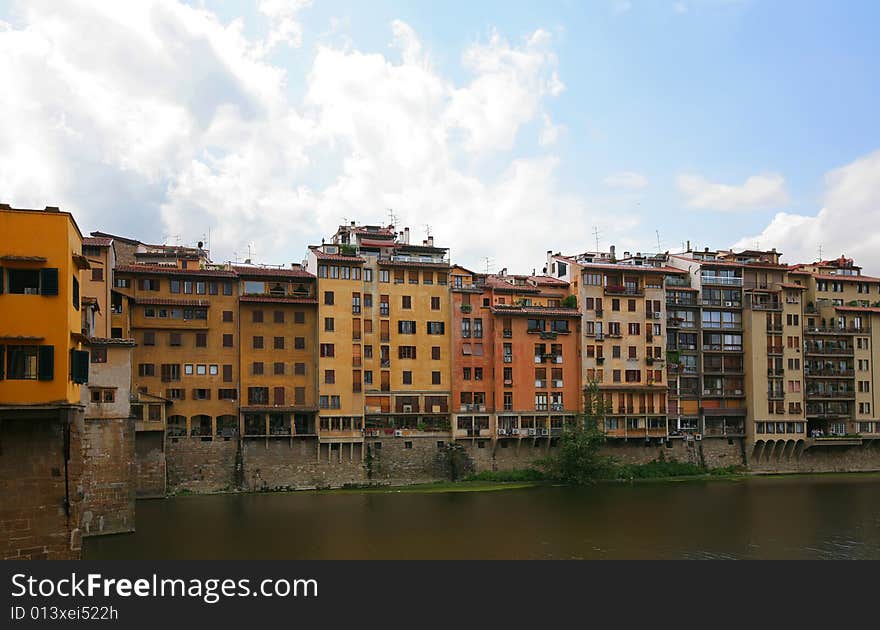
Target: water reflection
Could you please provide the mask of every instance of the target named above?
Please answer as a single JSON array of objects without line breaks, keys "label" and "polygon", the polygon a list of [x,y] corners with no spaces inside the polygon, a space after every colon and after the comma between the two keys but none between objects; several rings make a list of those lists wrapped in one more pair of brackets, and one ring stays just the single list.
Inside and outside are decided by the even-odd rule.
[{"label": "water reflection", "polygon": [[880,559],[880,476],[757,478],[730,482],[726,481],[600,485],[584,488],[546,487],[511,491],[431,494],[315,494],[307,493],[199,496],[138,502],[136,534],[87,539],[83,556],[89,559],[231,558],[278,559],[365,559],[454,558],[508,559],[865,558]]}]

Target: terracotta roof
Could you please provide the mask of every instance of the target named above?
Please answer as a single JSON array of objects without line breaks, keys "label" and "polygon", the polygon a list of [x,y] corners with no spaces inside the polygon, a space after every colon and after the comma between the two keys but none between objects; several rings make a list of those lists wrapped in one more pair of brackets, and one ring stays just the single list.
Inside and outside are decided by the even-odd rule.
[{"label": "terracotta roof", "polygon": [[792,283],[778,283],[778,286],[788,289],[806,290],[807,287],[800,285]]},{"label": "terracotta roof", "polygon": [[363,258],[355,256],[349,256],[338,254],[329,254],[324,252],[317,246],[310,246],[310,249],[319,260],[326,261],[344,262],[352,264],[361,264],[365,262]]},{"label": "terracotta roof", "polygon": [[491,307],[492,314],[519,315],[548,315],[570,317],[580,317],[581,313],[577,308],[552,307],[538,307],[534,306],[528,307],[523,307],[503,305],[496,305]]},{"label": "terracotta roof", "polygon": [[553,285],[566,286],[566,287],[571,284],[567,281],[563,280],[549,276],[529,276],[528,278],[533,281],[540,285],[541,284]]},{"label": "terracotta roof", "polygon": [[169,267],[154,265],[120,265],[115,268],[115,271],[121,273],[135,273],[151,275],[159,274],[164,275],[199,276],[233,278],[237,277],[236,271],[228,270],[200,269],[183,269],[175,267]]},{"label": "terracotta roof", "polygon": [[402,244],[398,243],[395,248],[400,251],[412,251],[421,252],[442,253],[448,251],[448,249],[430,245],[408,244]]},{"label": "terracotta roof", "polygon": [[814,279],[827,280],[872,283],[880,283],[880,278],[875,277],[858,275],[859,276],[852,276],[833,274],[813,274]]},{"label": "terracotta roof", "polygon": [[292,277],[313,279],[315,276],[301,268],[279,268],[232,265],[233,270],[243,277]]},{"label": "terracotta roof", "polygon": [[210,300],[192,299],[153,298],[142,298],[138,297],[134,298],[137,304],[146,305],[162,305],[173,306],[196,307],[210,307]]},{"label": "terracotta roof", "polygon": [[317,304],[317,298],[282,297],[259,295],[244,295],[239,298],[241,302],[281,303],[296,304]]},{"label": "terracotta roof", "polygon": [[104,338],[90,337],[88,343],[92,346],[130,346],[132,347],[136,345],[135,339],[125,338]]},{"label": "terracotta roof", "polygon": [[598,263],[579,263],[583,272],[593,270],[619,271],[625,273],[653,273],[671,275],[688,275],[688,271],[667,266],[661,267],[656,267],[629,265],[606,264]]},{"label": "terracotta roof", "polygon": [[111,246],[113,239],[105,237],[83,237],[83,245],[87,246],[102,247],[107,247]]}]

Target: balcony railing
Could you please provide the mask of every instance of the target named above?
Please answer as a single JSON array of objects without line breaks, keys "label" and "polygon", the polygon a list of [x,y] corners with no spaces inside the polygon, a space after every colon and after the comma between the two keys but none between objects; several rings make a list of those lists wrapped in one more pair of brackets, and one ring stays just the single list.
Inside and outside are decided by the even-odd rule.
[{"label": "balcony railing", "polygon": [[711,275],[701,275],[701,281],[705,286],[706,284],[727,286],[742,286],[744,280],[740,277],[735,277]]},{"label": "balcony railing", "polygon": [[851,399],[855,398],[855,390],[843,390],[825,391],[809,390],[805,391],[808,398],[836,398]]},{"label": "balcony railing", "polygon": [[805,375],[808,377],[850,377],[854,376],[854,369],[816,369],[818,370],[805,369]]},{"label": "balcony railing", "polygon": [[805,354],[824,355],[835,355],[852,356],[854,352],[853,347],[824,347],[809,345],[805,345],[804,350]]},{"label": "balcony railing", "polygon": [[850,326],[846,327],[830,326],[806,326],[806,333],[817,334],[849,334],[870,333],[870,326]]}]

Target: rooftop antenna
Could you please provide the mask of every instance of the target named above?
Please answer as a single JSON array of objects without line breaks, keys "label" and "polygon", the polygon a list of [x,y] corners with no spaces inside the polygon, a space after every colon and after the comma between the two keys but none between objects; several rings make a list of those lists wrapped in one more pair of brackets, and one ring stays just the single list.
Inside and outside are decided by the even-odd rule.
[{"label": "rooftop antenna", "polygon": [[483,258],[485,265],[485,270],[486,274],[490,274],[490,267],[492,263],[492,258],[487,256]]},{"label": "rooftop antenna", "polygon": [[429,237],[431,236],[431,225],[429,224],[423,224],[426,230],[426,236]]},{"label": "rooftop antenna", "polygon": [[253,242],[249,242],[248,245],[248,259],[252,261],[253,259],[253,253],[254,247]]},{"label": "rooftop antenna", "polygon": [[394,212],[392,208],[388,208],[387,210],[389,217],[391,226],[397,227],[397,223],[398,217]]},{"label": "rooftop antenna", "polygon": [[656,237],[657,241],[657,251],[658,253],[662,252],[661,237],[660,232],[659,230],[655,230]]},{"label": "rooftop antenna", "polygon": [[822,244],[820,243],[818,247],[818,260],[820,261],[822,260],[823,250]]},{"label": "rooftop antenna", "polygon": [[599,250],[599,246],[600,232],[597,226],[593,226],[593,233],[595,240],[596,247],[595,250],[598,254]]}]

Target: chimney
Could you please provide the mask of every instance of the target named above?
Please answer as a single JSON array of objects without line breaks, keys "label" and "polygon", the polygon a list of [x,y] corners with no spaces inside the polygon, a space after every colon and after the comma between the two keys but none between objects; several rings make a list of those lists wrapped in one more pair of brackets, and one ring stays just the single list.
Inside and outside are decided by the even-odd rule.
[{"label": "chimney", "polygon": [[686,251],[689,252],[691,251],[691,247],[690,240],[687,240],[687,242]]},{"label": "chimney", "polygon": [[410,240],[410,228],[405,226],[404,231],[404,242],[405,244],[409,244]]},{"label": "chimney", "polygon": [[46,212],[58,212],[60,211],[59,207],[53,206],[46,206],[45,209]]},{"label": "chimney", "polygon": [[507,268],[505,267],[504,269],[503,267],[499,273],[500,276],[505,276],[507,272]]},{"label": "chimney", "polygon": [[535,276],[536,274],[536,270],[534,267],[532,271],[532,276]]},{"label": "chimney", "polygon": [[350,223],[351,227],[355,227],[356,223],[353,219]]},{"label": "chimney", "polygon": [[613,258],[615,254],[616,250],[616,249],[615,245],[610,245],[609,250],[611,257]]},{"label": "chimney", "polygon": [[624,258],[629,258],[630,256],[630,252],[626,251],[624,253]]},{"label": "chimney", "polygon": [[708,253],[709,252],[709,248],[707,247],[704,248],[704,253]]},{"label": "chimney", "polygon": [[427,239],[427,243],[429,247],[433,247],[434,245],[434,237],[429,235]]}]

